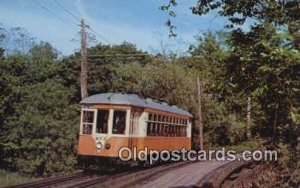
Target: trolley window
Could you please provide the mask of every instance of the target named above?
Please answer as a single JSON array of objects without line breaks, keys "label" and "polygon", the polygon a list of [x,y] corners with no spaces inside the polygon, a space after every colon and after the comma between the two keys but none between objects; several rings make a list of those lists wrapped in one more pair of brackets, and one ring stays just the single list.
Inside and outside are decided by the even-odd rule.
[{"label": "trolley window", "polygon": [[174,116],[167,116],[159,114],[155,114],[149,113],[149,117],[147,123],[147,136],[155,136],[174,137],[186,137],[187,135],[187,130],[188,120]]},{"label": "trolley window", "polygon": [[115,112],[114,110],[113,123],[113,134],[125,134],[126,117],[126,111],[120,111],[116,110]]},{"label": "trolley window", "polygon": [[97,118],[96,131],[98,133],[105,133],[105,135],[108,131],[108,124],[109,110],[98,110],[97,114]]},{"label": "trolley window", "polygon": [[94,122],[94,111],[87,111],[85,110],[81,112],[83,113],[82,116],[82,134],[92,134],[92,129]]}]

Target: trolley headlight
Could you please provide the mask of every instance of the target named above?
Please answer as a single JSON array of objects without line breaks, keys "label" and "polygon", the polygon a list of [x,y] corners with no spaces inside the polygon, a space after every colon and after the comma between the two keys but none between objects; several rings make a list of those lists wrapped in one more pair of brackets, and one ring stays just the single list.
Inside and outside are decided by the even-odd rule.
[{"label": "trolley headlight", "polygon": [[98,150],[102,149],[103,146],[101,142],[97,142],[96,145],[96,147]]},{"label": "trolley headlight", "polygon": [[108,143],[105,144],[105,149],[110,149],[111,145]]}]

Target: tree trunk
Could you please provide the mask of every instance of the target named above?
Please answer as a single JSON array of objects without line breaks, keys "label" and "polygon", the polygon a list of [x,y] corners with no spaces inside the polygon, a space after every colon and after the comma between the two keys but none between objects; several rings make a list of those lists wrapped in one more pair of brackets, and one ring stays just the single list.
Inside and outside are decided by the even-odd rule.
[{"label": "tree trunk", "polygon": [[201,150],[205,149],[203,147],[203,128],[202,111],[201,94],[201,85],[199,77],[197,77],[197,91],[198,107],[198,122],[199,130],[200,148]]}]

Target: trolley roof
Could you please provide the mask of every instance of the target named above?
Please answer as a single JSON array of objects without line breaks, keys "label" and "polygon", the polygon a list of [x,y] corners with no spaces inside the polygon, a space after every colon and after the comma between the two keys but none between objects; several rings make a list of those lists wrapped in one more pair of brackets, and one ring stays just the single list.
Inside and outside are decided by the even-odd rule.
[{"label": "trolley roof", "polygon": [[84,99],[79,103],[84,104],[99,104],[120,105],[124,105],[140,107],[145,108],[149,108],[158,110],[168,112],[174,113],[186,116],[193,117],[190,113],[175,106],[169,106],[168,104],[164,103],[160,103],[156,102],[151,99],[147,98],[148,99],[141,99],[138,95],[132,94],[111,93],[101,93],[103,94],[98,94],[90,96]]}]

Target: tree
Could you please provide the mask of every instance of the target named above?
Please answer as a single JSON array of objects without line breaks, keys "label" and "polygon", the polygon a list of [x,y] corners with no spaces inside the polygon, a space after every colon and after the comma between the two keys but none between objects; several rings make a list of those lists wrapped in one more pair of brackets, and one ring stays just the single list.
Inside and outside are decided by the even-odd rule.
[{"label": "tree", "polygon": [[10,56],[1,63],[1,78],[3,89],[0,96],[4,99],[1,105],[1,122],[0,147],[3,152],[0,159],[6,163],[2,163],[7,169],[14,170],[28,174],[44,176],[49,175],[55,172],[68,171],[72,170],[76,161],[75,154],[76,133],[79,132],[77,126],[79,114],[79,107],[71,103],[71,96],[74,95],[73,90],[66,89],[65,84],[58,73],[61,65],[55,60],[55,50],[47,43],[42,43],[32,48],[27,56]]},{"label": "tree", "polygon": [[[219,15],[227,18],[230,23],[225,26],[231,30],[230,47],[228,54],[222,62],[224,67],[224,74],[221,74],[222,80],[218,83],[216,88],[225,100],[249,96],[256,103],[255,118],[254,122],[257,126],[262,137],[268,137],[272,139],[273,146],[279,148],[281,153],[286,156],[280,159],[281,163],[276,167],[277,173],[284,177],[287,186],[295,186],[299,185],[299,172],[299,143],[295,142],[299,136],[299,125],[298,121],[299,113],[299,72],[300,68],[299,37],[300,33],[299,20],[300,15],[299,6],[299,1],[248,1],[240,0],[234,1],[212,0],[198,0],[192,8],[193,13],[199,15],[204,15],[213,11],[217,11]],[[249,29],[243,30],[241,25],[248,26]],[[174,4],[175,0],[169,0]],[[274,186],[273,183],[267,187]]]},{"label": "tree", "polygon": [[[226,61],[227,65],[226,74],[228,75],[226,80],[230,80],[231,88],[233,92],[237,91],[245,93],[248,93],[259,102],[259,104],[267,119],[266,125],[268,124],[273,126],[268,128],[269,136],[272,136],[277,139],[280,133],[277,131],[278,127],[288,124],[292,125],[290,114],[292,107],[296,107],[297,103],[295,100],[296,98],[297,88],[299,85],[297,78],[299,63],[299,52],[292,50],[289,46],[284,46],[285,40],[273,26],[267,24],[253,28],[253,31],[246,33],[238,30],[234,36],[236,37],[233,41],[236,48],[233,51],[231,55]],[[243,44],[246,42],[239,42],[247,39],[248,44]]]},{"label": "tree", "polygon": [[[284,1],[221,1],[217,0],[205,1],[199,0],[192,8],[193,13],[199,15],[204,15],[214,10],[218,11],[219,15],[227,17],[229,21],[227,28],[232,28],[231,32],[229,54],[222,60],[225,72],[220,77],[224,80],[218,83],[217,88],[223,99],[230,99],[251,96],[258,104],[261,113],[258,119],[266,122],[256,122],[260,124],[268,125],[269,134],[275,141],[283,136],[278,130],[288,124],[290,128],[295,127],[291,117],[291,109],[298,108],[299,104],[296,99],[297,88],[299,84],[297,77],[299,65],[299,52],[298,48],[299,30],[299,8],[297,0],[293,5],[289,4]],[[244,24],[249,24],[249,31],[244,31],[239,27]],[[174,0],[170,0],[170,5],[174,5]],[[253,21],[251,25],[249,21]]]},{"label": "tree", "polygon": [[74,154],[75,150],[76,136],[78,120],[78,108],[69,104],[69,96],[66,94],[64,86],[57,81],[48,79],[44,82],[36,84],[26,89],[26,94],[16,106],[16,111],[13,116],[8,119],[5,130],[7,137],[3,140],[5,151],[7,154],[6,161],[10,163],[10,167],[24,173],[42,176],[53,174],[54,172],[71,171],[76,162],[76,159]]},{"label": "tree", "polygon": [[[179,60],[181,64],[197,71],[197,72],[204,84],[203,90],[204,98],[204,128],[206,145],[212,145],[221,143],[218,138],[222,138],[221,132],[217,131],[221,125],[226,124],[227,128],[231,127],[231,132],[226,135],[230,140],[229,144],[236,144],[245,140],[246,138],[245,134],[247,130],[245,126],[246,112],[246,100],[245,96],[240,96],[238,97],[229,92],[225,94],[221,89],[224,82],[224,76],[225,68],[224,61],[230,54],[230,44],[229,46],[230,33],[222,31],[215,32],[209,31],[204,33],[203,33],[196,38],[196,43],[190,46],[190,51],[191,57],[180,58]],[[240,134],[235,134],[236,131]]]},{"label": "tree", "polygon": [[158,59],[153,62],[143,65],[137,62],[127,64],[117,69],[117,76],[113,83],[114,91],[120,91],[124,92],[135,93],[142,97],[147,98],[152,98],[162,102],[166,102],[171,105],[177,105],[187,110],[195,112],[195,100],[194,95],[196,90],[195,84],[193,79],[195,75],[191,70],[185,69],[180,65],[175,63],[171,64],[167,63]]},{"label": "tree", "polygon": [[[147,56],[146,52],[139,50],[132,44],[125,42],[123,44],[110,46],[111,45],[104,45],[100,44],[90,48],[88,48],[88,63],[89,61],[88,72],[89,75],[88,80],[88,93],[93,94],[104,92],[113,91],[113,85],[112,83],[116,77],[116,72],[118,68],[124,64],[127,64],[133,62],[140,62],[142,65],[150,61],[151,57]],[[67,82],[66,84],[73,87],[78,91],[79,81],[78,75],[80,71],[80,57],[78,53],[70,56],[63,59],[63,68],[62,75],[63,79]],[[77,93],[74,99],[78,102],[81,100]],[[134,56],[140,54],[142,56]]]},{"label": "tree", "polygon": [[17,54],[21,54],[25,55],[34,44],[35,42],[33,37],[31,37],[29,33],[26,29],[18,27],[8,29],[0,28],[0,47],[1,47],[6,50],[5,51],[7,55]]}]

